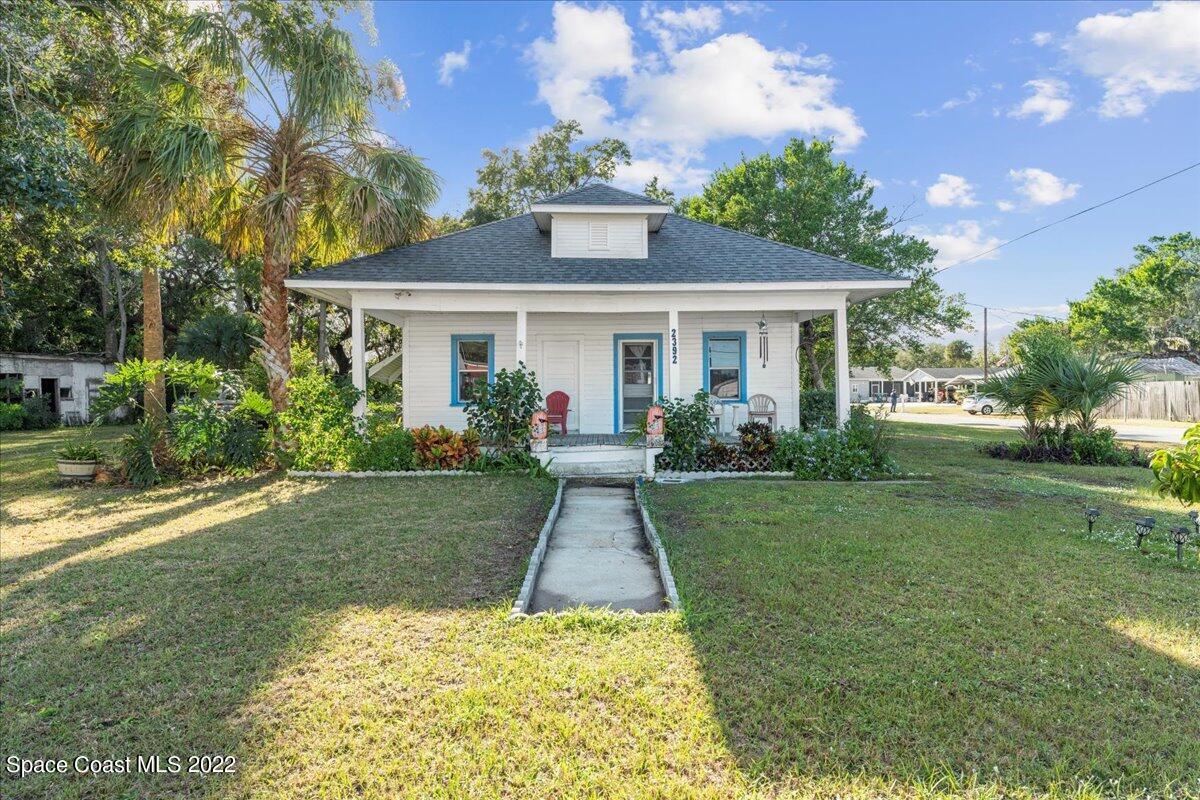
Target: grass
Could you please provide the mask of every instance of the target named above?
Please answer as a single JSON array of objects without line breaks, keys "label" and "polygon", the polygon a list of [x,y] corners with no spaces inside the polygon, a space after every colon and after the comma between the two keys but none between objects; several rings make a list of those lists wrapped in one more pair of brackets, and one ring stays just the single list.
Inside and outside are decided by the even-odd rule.
[{"label": "grass", "polygon": [[[654,487],[651,496],[687,611],[639,618],[589,611],[513,623],[505,619],[554,487],[516,477],[321,481],[273,477],[169,486],[142,493],[114,487],[57,487],[50,452],[65,436],[59,432],[0,435],[0,603],[0,755],[27,758],[230,755],[238,759],[232,774],[10,775],[0,766],[4,797],[803,797],[1099,797],[1114,794],[1195,792],[1200,755],[1200,569],[1174,566],[1160,545],[1147,557],[1117,542],[1119,513],[1181,514],[1145,492],[1146,471],[1000,463],[974,453],[975,443],[998,434],[954,427],[897,424],[902,467],[939,476],[931,483],[861,486],[750,482]],[[1093,539],[1080,534],[1085,501],[1106,511]]]}]

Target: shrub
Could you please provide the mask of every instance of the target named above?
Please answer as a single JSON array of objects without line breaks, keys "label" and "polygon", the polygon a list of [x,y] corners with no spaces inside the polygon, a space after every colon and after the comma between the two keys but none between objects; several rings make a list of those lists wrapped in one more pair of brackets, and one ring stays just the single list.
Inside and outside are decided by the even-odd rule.
[{"label": "shrub", "polygon": [[535,375],[522,365],[513,370],[501,369],[496,375],[492,384],[480,381],[473,384],[465,409],[470,428],[477,430],[486,442],[502,448],[507,448],[526,444],[529,435],[532,414],[542,407],[543,397]]},{"label": "shrub", "polygon": [[364,435],[359,441],[351,460],[351,469],[367,471],[401,471],[413,469],[414,457],[414,434],[396,422],[394,418],[387,414],[379,414],[370,416]]},{"label": "shrub", "polygon": [[1015,443],[1004,442],[990,443],[981,446],[979,450],[990,457],[1033,463],[1043,463],[1047,462],[1069,464],[1123,466],[1137,465],[1147,466],[1147,459],[1138,449],[1128,450],[1117,444],[1114,430],[1110,428],[1098,428],[1087,434],[1073,425],[1041,429],[1034,440]]},{"label": "shrub", "polygon": [[679,470],[693,470],[698,467],[700,457],[711,436],[711,421],[709,415],[709,394],[704,391],[698,391],[691,400],[675,399],[663,400],[665,443],[663,452],[658,458],[660,464],[665,468]]},{"label": "shrub", "polygon": [[289,407],[280,416],[280,422],[287,431],[291,441],[292,467],[302,470],[346,470],[350,464],[358,439],[353,409],[359,394],[353,387],[318,371],[308,371],[289,380]]},{"label": "shrub", "polygon": [[890,442],[886,435],[884,421],[857,406],[852,410],[851,417],[841,428],[807,433],[788,431],[778,437],[775,462],[776,469],[792,470],[799,479],[818,480],[866,480],[893,476],[899,471],[890,454]]},{"label": "shrub", "polygon": [[1161,449],[1154,452],[1150,460],[1150,467],[1153,471],[1156,489],[1160,496],[1172,496],[1186,504],[1200,504],[1200,423],[1189,428],[1184,435],[1184,446],[1176,451]]},{"label": "shrub", "polygon": [[22,430],[41,430],[54,428],[59,425],[59,418],[54,412],[48,399],[42,396],[34,396],[23,399],[21,404],[22,414]]},{"label": "shrub", "polygon": [[0,431],[11,430],[18,430],[23,427],[24,417],[24,412],[22,404],[18,403],[9,403],[0,403]]},{"label": "shrub", "polygon": [[773,457],[777,446],[777,437],[769,424],[759,421],[749,421],[738,426],[740,455],[747,461],[753,469],[769,469],[773,461]]},{"label": "shrub", "polygon": [[219,469],[223,466],[225,445],[229,424],[226,416],[215,402],[192,396],[177,402],[170,416],[170,449],[173,457],[184,472],[193,475],[200,474],[212,469]]},{"label": "shrub", "polygon": [[480,453],[480,438],[478,433],[470,429],[465,432],[459,433],[443,426],[435,428],[429,425],[412,430],[414,442],[414,464],[417,469],[436,470],[462,469],[466,465],[477,460]]},{"label": "shrub", "polygon": [[798,424],[803,431],[810,431],[828,429],[836,427],[836,407],[835,392],[831,390],[806,390],[800,392]]},{"label": "shrub", "polygon": [[230,471],[239,474],[249,474],[260,468],[267,459],[270,446],[270,431],[269,418],[259,414],[249,408],[241,406],[234,408],[228,415],[222,451],[223,466]]},{"label": "shrub", "polygon": [[548,478],[552,477],[549,471],[536,456],[527,451],[521,450],[511,450],[505,452],[481,455],[479,459],[467,465],[469,469],[498,474],[518,474],[533,478]]},{"label": "shrub", "polygon": [[148,418],[135,425],[130,433],[123,437],[120,448],[120,457],[125,478],[137,488],[148,488],[162,482],[164,477],[155,451],[161,440],[161,432]]}]

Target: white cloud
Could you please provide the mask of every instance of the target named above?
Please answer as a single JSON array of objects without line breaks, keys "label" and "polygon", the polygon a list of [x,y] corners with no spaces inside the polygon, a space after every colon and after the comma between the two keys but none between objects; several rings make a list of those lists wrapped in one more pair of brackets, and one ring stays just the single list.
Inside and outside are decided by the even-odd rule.
[{"label": "white cloud", "polygon": [[439,62],[439,83],[446,86],[452,86],[455,72],[464,71],[469,67],[469,59],[472,45],[469,40],[464,42],[462,49],[458,51],[448,51],[441,56]]},{"label": "white cloud", "polygon": [[1003,212],[1010,212],[1014,210],[1016,206],[1012,201],[1001,199],[996,202],[996,207]]},{"label": "white cloud", "polygon": [[658,176],[661,185],[678,193],[690,192],[698,189],[711,174],[711,169],[693,165],[691,161],[701,156],[695,153],[687,153],[665,159],[652,157],[642,158],[634,158],[629,165],[620,167],[613,182],[618,186],[634,191],[640,192],[653,177]]},{"label": "white cloud", "polygon": [[1037,115],[1042,116],[1039,124],[1044,125],[1062,120],[1073,106],[1073,102],[1070,97],[1069,86],[1065,81],[1055,78],[1042,78],[1026,82],[1025,86],[1032,90],[1032,94],[1009,112],[1009,116],[1019,118]]},{"label": "white cloud", "polygon": [[958,107],[968,105],[973,103],[982,96],[982,92],[976,87],[970,87],[963,96],[950,98],[945,101],[935,110],[924,110],[917,112],[916,116],[921,117],[931,117]]},{"label": "white cloud", "polygon": [[884,186],[883,181],[873,178],[868,177],[865,182],[869,187],[875,190],[879,190]]},{"label": "white cloud", "polygon": [[1080,188],[1080,183],[1067,183],[1060,178],[1045,170],[1034,168],[1025,168],[1018,170],[1009,170],[1008,177],[1016,183],[1015,191],[1033,205],[1044,206],[1052,205],[1074,197]]},{"label": "white cloud", "polygon": [[792,132],[832,138],[840,151],[854,148],[866,136],[852,108],[837,105],[833,96],[837,81],[827,75],[801,71],[806,58],[799,52],[769,49],[746,34],[725,34],[703,45],[671,54],[662,71],[640,71],[627,83],[625,99],[637,111],[628,124],[627,135],[634,140],[649,140],[698,147],[712,139],[747,135],[764,140]]},{"label": "white cloud", "polygon": [[[936,269],[943,269],[953,264],[995,247],[1001,243],[1001,238],[985,235],[982,226],[975,220],[961,220],[951,224],[943,225],[938,231],[916,225],[912,227],[906,233],[925,240],[939,252],[932,263]],[[988,253],[977,260],[993,260],[998,257],[998,253]]]},{"label": "white cloud", "polygon": [[641,15],[645,27],[658,41],[663,51],[670,53],[675,51],[680,43],[692,42],[704,35],[714,33],[720,29],[723,20],[721,8],[710,5],[688,7],[681,10],[668,9],[656,10],[651,4],[642,6]]},{"label": "white cloud", "polygon": [[668,186],[685,189],[697,186],[710,172],[702,165],[706,146],[714,140],[750,136],[764,141],[791,134],[832,139],[840,152],[854,148],[866,135],[852,108],[836,103],[837,81],[824,71],[831,63],[827,55],[806,55],[803,47],[773,50],[745,33],[724,34],[692,46],[691,39],[707,37],[720,28],[722,9],[710,4],[681,10],[642,6],[641,21],[663,46],[661,51],[635,54],[633,32],[619,7],[603,5],[591,8],[560,1],[554,5],[553,35],[536,39],[525,53],[538,84],[538,96],[558,119],[578,119],[588,139],[609,135],[624,138],[634,151],[635,163],[622,172],[627,186],[657,173]]},{"label": "white cloud", "polygon": [[747,15],[753,18],[757,18],[771,9],[767,3],[754,0],[728,0],[723,5],[724,9],[734,16]]},{"label": "white cloud", "polygon": [[1156,2],[1151,8],[1133,13],[1122,12],[1098,14],[1080,21],[1064,47],[1083,72],[1102,81],[1105,93],[1098,112],[1105,117],[1139,116],[1162,95],[1174,92],[1189,92],[1200,88],[1200,2]]},{"label": "white cloud", "polygon": [[941,173],[935,183],[927,188],[925,195],[926,200],[931,206],[940,207],[955,206],[966,207],[978,205],[973,195],[974,188],[966,179],[961,176],[945,173]]},{"label": "white cloud", "polygon": [[1029,40],[1035,45],[1039,47],[1043,47],[1049,44],[1053,40],[1053,36],[1050,32],[1041,31],[1033,33]]},{"label": "white cloud", "polygon": [[559,1],[553,6],[554,39],[537,38],[526,53],[534,64],[540,98],[559,119],[574,119],[580,122],[587,133],[594,135],[602,132],[614,111],[604,96],[601,79],[632,75],[636,63],[633,50],[633,33],[620,10],[609,5],[592,9]]}]

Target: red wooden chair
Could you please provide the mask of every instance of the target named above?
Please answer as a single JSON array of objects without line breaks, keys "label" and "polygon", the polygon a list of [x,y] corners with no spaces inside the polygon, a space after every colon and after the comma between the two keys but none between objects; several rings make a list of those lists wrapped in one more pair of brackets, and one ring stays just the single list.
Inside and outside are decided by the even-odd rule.
[{"label": "red wooden chair", "polygon": [[563,435],[567,434],[567,421],[570,398],[564,391],[553,391],[546,398],[548,424],[552,426],[558,424]]}]

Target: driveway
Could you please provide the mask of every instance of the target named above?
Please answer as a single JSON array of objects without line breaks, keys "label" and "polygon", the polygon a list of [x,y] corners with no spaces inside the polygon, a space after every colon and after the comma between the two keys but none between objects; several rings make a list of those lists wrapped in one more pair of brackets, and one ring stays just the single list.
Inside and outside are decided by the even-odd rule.
[{"label": "driveway", "polygon": [[[927,413],[899,411],[889,414],[888,418],[899,421],[918,423],[1018,429],[1023,426],[1019,419],[1007,417],[972,415],[965,413]],[[1116,430],[1118,439],[1140,442],[1160,442],[1181,443],[1184,431],[1189,427],[1186,423],[1179,423],[1177,427],[1165,424],[1149,424],[1139,425],[1133,422],[1107,422]]]}]

